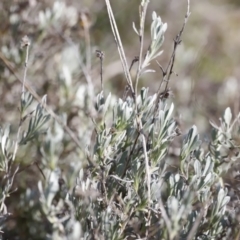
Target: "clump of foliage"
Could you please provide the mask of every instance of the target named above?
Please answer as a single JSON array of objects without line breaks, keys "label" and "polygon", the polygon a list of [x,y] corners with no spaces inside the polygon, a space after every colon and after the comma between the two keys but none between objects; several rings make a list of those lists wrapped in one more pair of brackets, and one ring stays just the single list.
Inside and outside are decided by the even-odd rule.
[{"label": "clump of foliage", "polygon": [[[2,238],[21,239],[154,239],[237,239],[239,235],[237,211],[230,209],[237,208],[224,183],[224,176],[231,170],[239,156],[239,147],[235,140],[239,131],[239,116],[233,119],[230,108],[226,109],[219,125],[211,123],[213,128],[211,139],[208,143],[201,141],[195,125],[183,137],[179,124],[173,117],[174,105],[171,101],[169,84],[173,70],[177,47],[181,41],[181,37],[190,14],[189,5],[182,28],[174,40],[174,47],[169,63],[165,69],[157,62],[163,75],[156,94],[150,95],[147,87],[139,90],[138,85],[140,76],[152,71],[148,66],[161,55],[161,48],[167,26],[155,12],[152,13],[151,38],[147,52],[144,52],[144,25],[149,1],[142,0],[140,6],[140,24],[138,28],[134,25],[134,29],[140,40],[139,56],[133,59],[132,65],[138,63],[136,76],[133,82],[119,34],[110,2],[105,0],[113,33],[122,63],[126,81],[126,87],[123,99],[105,93],[102,71],[103,52],[97,51],[101,66],[101,91],[96,97],[89,73],[91,64],[88,54],[91,50],[86,37],[86,60],[81,62],[82,71],[88,83],[77,90],[84,94],[78,99],[72,78],[72,73],[65,65],[60,77],[62,96],[62,108],[66,109],[77,100],[80,101],[79,114],[83,123],[78,130],[76,136],[68,125],[69,119],[64,113],[59,118],[47,105],[46,96],[40,99],[38,95],[27,83],[27,76],[30,41],[27,36],[23,38],[22,46],[25,51],[25,65],[19,109],[20,116],[16,135],[12,134],[9,127],[2,128],[0,134],[1,156],[0,161],[1,181],[0,204],[0,225]],[[15,206],[8,204],[8,200],[14,198],[18,190],[18,175],[29,174],[27,170],[34,165],[39,170],[32,184],[22,189]],[[60,20],[64,21],[64,17],[56,15],[56,4],[53,9],[42,13],[39,17],[42,23],[41,28],[47,27],[50,21]],[[33,155],[40,157],[39,161],[33,158],[26,167],[21,160],[21,151],[27,151],[30,143]],[[14,73],[8,62],[1,57],[8,69]],[[181,148],[173,147],[176,141],[181,141]]]}]

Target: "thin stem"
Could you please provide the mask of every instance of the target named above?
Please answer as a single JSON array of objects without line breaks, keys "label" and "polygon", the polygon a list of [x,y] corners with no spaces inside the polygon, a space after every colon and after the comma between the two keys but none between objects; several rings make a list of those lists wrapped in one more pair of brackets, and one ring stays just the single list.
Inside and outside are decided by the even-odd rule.
[{"label": "thin stem", "polygon": [[179,33],[174,40],[174,45],[173,50],[169,63],[165,72],[168,73],[166,81],[165,91],[167,91],[168,86],[170,78],[173,72],[173,69],[175,61],[176,51],[179,44],[180,46],[181,40],[182,42],[181,38],[187,22],[191,13],[190,12],[190,0],[188,0],[187,11],[186,15],[185,16],[183,25]]},{"label": "thin stem", "polygon": [[[151,178],[149,166],[149,161],[147,151],[146,145],[146,141],[145,137],[143,133],[141,133],[142,140],[143,144],[143,149],[145,162],[146,172],[146,176],[148,191],[148,200],[149,204],[151,200],[151,190],[150,186]],[[140,123],[140,127],[142,128],[142,123]]]},{"label": "thin stem", "polygon": [[[140,49],[138,61],[138,68],[135,81],[135,108],[137,116],[137,118],[136,118],[139,130],[142,140],[143,149],[145,162],[146,178],[148,193],[147,191],[148,201],[148,207],[150,206],[151,202],[151,176],[149,166],[149,162],[146,145],[146,139],[142,129],[142,124],[141,117],[138,110],[137,103],[137,92],[139,80],[141,74],[142,66],[143,53],[144,37],[144,31],[146,14],[149,1],[150,0],[142,0],[140,7],[140,28],[139,32],[140,44]],[[147,222],[146,224],[147,226],[146,234],[145,235],[146,239],[148,239],[148,228],[150,225],[150,220],[151,214],[150,216],[150,211],[148,211]]]},{"label": "thin stem", "polygon": [[[24,101],[25,97],[25,86],[27,73],[28,67],[29,52],[30,42],[28,37],[26,36],[25,35],[22,39],[22,47],[25,47],[26,49],[26,53],[24,67],[24,71],[22,83],[22,92],[20,100],[20,104],[22,105],[22,98]],[[17,136],[15,144],[14,149],[12,160],[13,161],[15,160],[17,151],[18,149],[20,136],[22,127],[23,119],[23,114],[24,114],[21,110],[20,113],[20,117],[18,129]]]},{"label": "thin stem", "polygon": [[133,59],[131,64],[129,68],[129,72],[130,72],[134,64],[135,63],[139,61],[139,57],[137,56],[135,56],[134,59]]},{"label": "thin stem", "polygon": [[100,70],[101,84],[101,88],[103,92],[103,60],[101,57],[100,62]]},{"label": "thin stem", "polygon": [[[144,134],[142,130],[142,123],[140,119],[139,124],[139,126],[141,130],[140,132],[142,140],[143,149],[144,155],[145,164],[146,174],[147,190],[148,202],[148,207],[150,207],[151,201],[151,177],[149,165],[149,161],[147,152],[146,143],[146,139]],[[151,211],[148,210],[147,217],[147,221],[146,225],[147,227],[146,232],[145,234],[147,240],[148,238],[149,229],[151,218]]]},{"label": "thin stem", "polygon": [[137,94],[135,94],[132,82],[131,76],[129,70],[128,65],[125,54],[119,34],[117,26],[115,20],[109,0],[105,0],[107,8],[109,18],[113,34],[117,45],[121,61],[126,78],[129,86],[131,90],[132,95],[134,96]]},{"label": "thin stem", "polygon": [[140,75],[141,75],[142,65],[143,51],[144,37],[144,33],[145,21],[147,9],[149,1],[150,0],[143,0],[140,6],[140,27],[139,31],[140,45],[139,59],[138,64],[138,68],[136,77],[135,82],[135,99],[137,95],[137,91]]},{"label": "thin stem", "polygon": [[46,181],[46,178],[42,170],[37,162],[38,161],[35,161],[31,163],[25,167],[21,169],[18,169],[20,170],[16,173],[18,174],[24,171],[28,168],[34,165],[36,165],[41,174]]},{"label": "thin stem", "polygon": [[26,80],[27,73],[27,69],[28,65],[27,67],[29,55],[29,48],[30,44],[29,43],[26,47],[26,54],[25,61],[24,74],[23,78],[22,91],[23,97],[24,99],[25,90],[25,86],[24,84]]},{"label": "thin stem", "polygon": [[[173,73],[173,69],[175,61],[176,51],[178,46],[181,42],[182,41],[181,38],[185,28],[186,24],[191,13],[190,12],[190,0],[188,0],[187,11],[186,15],[185,16],[183,25],[180,31],[176,37],[175,36],[173,50],[168,64],[165,71],[163,68],[157,61],[157,63],[160,68],[162,72],[163,76],[158,89],[157,94],[156,103],[155,101],[154,117],[152,123],[155,121],[156,111],[157,113],[159,101],[161,98],[162,95],[163,97],[163,98],[167,95],[168,89],[168,87],[172,73]],[[161,90],[161,89],[163,82],[166,82],[165,88],[164,89],[162,93]]]},{"label": "thin stem", "polygon": [[[149,167],[149,162],[147,152],[146,144],[146,140],[144,135],[142,131],[142,124],[141,117],[138,111],[137,104],[137,90],[139,78],[141,73],[141,69],[143,50],[143,41],[144,29],[145,19],[147,8],[149,1],[150,0],[142,0],[140,7],[140,35],[140,49],[139,58],[138,69],[136,77],[135,90],[133,88],[131,76],[129,70],[121,40],[118,31],[114,16],[111,7],[109,0],[105,0],[107,7],[110,22],[113,34],[116,42],[123,67],[126,78],[129,86],[131,90],[132,95],[135,102],[136,120],[138,127],[138,129],[142,138],[142,141],[144,154],[146,173],[146,177],[148,192],[148,205],[150,204],[151,200],[151,192],[150,185],[151,177]],[[149,211],[148,216],[148,225],[150,218]]]},{"label": "thin stem", "polygon": [[[125,100],[127,96],[128,92],[130,89],[130,87],[128,83],[125,88],[123,96],[123,100]],[[129,68],[129,72],[131,72],[132,66],[133,68],[134,63],[138,62],[139,58],[138,56],[135,56],[134,59],[133,59],[131,64]]]},{"label": "thin stem", "polygon": [[103,91],[103,63],[104,53],[102,51],[98,50],[96,50],[96,55],[100,60],[100,71],[101,85],[101,91]]}]

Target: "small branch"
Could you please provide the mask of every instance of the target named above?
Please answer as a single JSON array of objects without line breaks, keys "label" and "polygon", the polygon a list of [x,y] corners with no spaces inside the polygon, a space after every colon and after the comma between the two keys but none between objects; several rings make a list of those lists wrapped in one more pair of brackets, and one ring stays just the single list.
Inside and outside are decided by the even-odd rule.
[{"label": "small branch", "polygon": [[140,117],[139,116],[137,105],[137,91],[139,79],[141,74],[142,66],[143,51],[144,37],[144,31],[146,14],[149,1],[150,0],[142,0],[140,7],[140,27],[139,31],[140,45],[140,49],[138,61],[138,68],[136,77],[135,82],[135,92],[134,90],[135,96],[135,100],[134,98],[136,111],[137,116],[136,119],[138,126],[139,131],[142,139],[142,142],[144,154],[146,173],[146,177],[148,192],[148,205],[150,204],[151,200],[151,191],[150,187],[151,177],[149,167],[149,162],[147,153],[146,142],[145,136],[142,131],[142,122]]},{"label": "small branch", "polygon": [[[22,39],[21,46],[22,48],[26,48],[26,52],[24,68],[24,73],[22,83],[22,91],[20,101],[21,106],[22,104],[22,99],[26,98],[25,97],[25,85],[27,73],[28,62],[29,54],[30,41],[28,37],[26,36],[25,35]],[[21,131],[23,120],[23,114],[24,114],[21,110],[20,115],[20,117],[18,129],[17,136],[15,144],[14,149],[12,160],[13,161],[15,160],[17,151],[18,150],[19,142]]]},{"label": "small branch", "polygon": [[111,177],[123,182],[128,183],[132,183],[135,181],[131,180],[125,180],[118,177],[114,175],[109,175],[109,177]]},{"label": "small branch", "polygon": [[158,61],[156,61],[162,72],[162,79],[159,86],[157,93],[157,97],[155,107],[153,116],[154,116],[152,120],[152,125],[154,122],[156,117],[157,109],[158,111],[158,106],[160,98],[161,90],[162,85],[165,80],[165,75],[166,77],[167,73],[163,68]]},{"label": "small branch", "polygon": [[[127,96],[129,89],[130,91],[130,86],[128,85],[126,85],[123,96],[123,100],[125,100]],[[136,57],[133,58],[135,59],[133,59],[129,69],[129,72],[131,72],[132,66],[133,68],[134,63],[138,62],[139,58],[137,55]],[[133,96],[134,98],[134,95]]]},{"label": "small branch", "polygon": [[[146,146],[146,140],[144,135],[142,131],[142,123],[141,118],[138,111],[137,104],[137,91],[139,79],[141,72],[141,68],[143,51],[144,29],[146,13],[149,0],[142,0],[140,7],[140,29],[139,33],[140,41],[140,50],[138,63],[138,67],[135,84],[135,91],[132,84],[131,76],[129,70],[121,40],[118,31],[113,13],[111,7],[109,0],[105,0],[107,7],[109,17],[112,30],[119,52],[125,75],[135,103],[136,119],[138,129],[142,138],[142,141],[144,154],[146,173],[146,177],[148,192],[148,206],[150,205],[151,201],[151,191],[150,186],[151,176],[149,168],[149,163]],[[148,220],[150,220],[150,216],[148,213]]]},{"label": "small branch", "polygon": [[[185,28],[186,24],[191,13],[190,12],[190,0],[188,0],[187,11],[187,12],[185,16],[183,25],[180,31],[175,38],[174,41],[173,51],[169,62],[165,71],[163,68],[157,61],[157,63],[160,68],[162,72],[163,76],[158,89],[157,94],[157,98],[155,103],[154,116],[152,122],[152,124],[155,120],[156,113],[158,109],[158,105],[161,98],[162,97],[163,98],[169,95],[169,94],[166,93],[169,91],[168,87],[172,73],[173,73],[173,69],[175,61],[176,51],[178,46],[181,42],[182,41],[181,38]],[[166,82],[165,88],[163,92],[161,92],[161,89],[163,82]]]},{"label": "small branch", "polygon": [[139,57],[137,56],[135,56],[134,59],[133,59],[129,69],[129,73],[130,72],[134,64],[135,63],[139,61]]},{"label": "small branch", "polygon": [[[141,74],[142,68],[143,51],[144,39],[144,31],[146,14],[149,1],[150,0],[142,0],[141,3],[139,11],[140,13],[140,26],[139,33],[140,45],[140,49],[138,63],[138,67],[135,82],[135,92],[134,90],[135,96],[135,110],[137,115],[136,119],[138,126],[138,127],[142,140],[145,164],[146,176],[147,187],[148,191],[147,195],[148,199],[148,207],[150,207],[151,201],[151,176],[149,166],[149,162],[146,145],[147,140],[146,139],[142,129],[142,122],[137,105],[137,95],[139,79]],[[146,224],[147,228],[145,235],[146,239],[148,239],[150,220],[151,216],[150,211],[148,211],[147,216]]]},{"label": "small branch", "polygon": [[160,84],[160,85],[159,89],[161,86],[162,81],[163,83],[164,77],[165,77],[167,73],[166,72],[158,61],[156,59],[156,61],[162,72],[163,76],[162,80]]},{"label": "small branch", "polygon": [[[136,77],[135,82],[135,98],[138,98],[137,97],[137,91],[139,80],[141,73],[142,67],[143,51],[144,37],[144,33],[145,21],[147,9],[149,1],[150,0],[142,0],[142,2],[140,6],[140,27],[139,31],[140,47],[139,57],[138,64],[138,68]],[[136,99],[135,100],[136,103]]]},{"label": "small branch", "polygon": [[128,93],[130,89],[129,85],[126,85],[124,91],[123,96],[123,100],[126,100],[127,96]]},{"label": "small branch", "polygon": [[146,172],[146,176],[148,191],[148,201],[149,205],[151,201],[151,190],[150,186],[151,180],[151,176],[149,166],[149,162],[147,153],[146,144],[146,140],[144,134],[141,133],[141,135],[143,143],[143,149],[145,162]]},{"label": "small branch", "polygon": [[103,63],[104,53],[102,51],[98,50],[96,50],[96,55],[100,60],[100,71],[101,85],[101,91],[103,91]]},{"label": "small branch", "polygon": [[45,180],[46,180],[46,178],[42,170],[37,162],[35,162],[36,165],[38,169],[42,175]]},{"label": "small branch", "polygon": [[[143,148],[145,164],[146,174],[147,190],[148,203],[148,207],[150,207],[151,203],[151,175],[149,167],[149,162],[146,145],[147,144],[146,141],[147,141],[143,132],[142,127],[142,123],[140,119],[139,124],[139,126],[141,130],[140,131],[140,136],[141,134]],[[145,235],[146,239],[148,239],[149,230],[151,219],[151,212],[152,211],[148,210],[146,224],[147,227]]]},{"label": "small branch", "polygon": [[18,170],[17,174],[18,174],[24,171],[33,165],[36,165],[41,174],[46,181],[46,178],[42,170],[37,162],[38,161],[35,161],[31,163],[30,164],[23,168]]},{"label": "small branch", "polygon": [[131,77],[128,66],[124,50],[122,45],[121,38],[120,38],[117,26],[115,20],[109,0],[105,0],[105,1],[107,8],[109,18],[113,34],[117,45],[121,61],[126,78],[131,91],[133,96],[135,96],[135,94],[133,86]]},{"label": "small branch", "polygon": [[101,190],[102,196],[103,196],[105,200],[105,204],[108,206],[109,206],[108,193],[106,187],[106,181],[105,168],[103,165],[101,168],[101,181],[100,183],[102,184],[102,188]]},{"label": "small branch", "polygon": [[167,90],[170,78],[173,72],[173,68],[175,61],[176,51],[179,44],[180,46],[181,40],[182,42],[181,38],[187,22],[189,17],[191,13],[190,12],[190,0],[188,0],[187,11],[186,15],[185,16],[183,25],[180,31],[176,37],[175,37],[174,41],[174,45],[173,50],[169,63],[165,72],[168,73],[165,89],[165,91]]},{"label": "small branch", "polygon": [[29,40],[28,36],[25,36],[22,38],[21,47],[24,48],[26,47],[26,56],[25,58],[24,73],[22,86],[22,90],[23,98],[24,98],[25,89],[25,85],[24,84],[26,80],[27,72],[27,67],[29,55],[30,40]]}]

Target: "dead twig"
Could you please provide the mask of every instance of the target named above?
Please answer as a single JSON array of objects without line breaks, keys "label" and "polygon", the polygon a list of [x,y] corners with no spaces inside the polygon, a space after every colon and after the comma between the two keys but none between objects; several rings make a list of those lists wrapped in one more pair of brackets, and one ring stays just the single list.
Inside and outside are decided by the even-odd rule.
[{"label": "dead twig", "polygon": [[96,50],[96,55],[100,60],[100,72],[101,86],[101,91],[103,91],[103,65],[104,53],[102,51],[98,50]]},{"label": "dead twig", "polygon": [[[187,22],[191,13],[190,12],[190,0],[188,0],[187,11],[186,16],[185,14],[184,22],[180,31],[177,35],[174,40],[174,44],[172,53],[168,64],[165,70],[163,68],[157,61],[157,63],[161,70],[163,75],[157,92],[157,96],[155,104],[154,114],[153,123],[155,120],[156,112],[157,112],[160,99],[165,98],[170,95],[168,94],[167,94],[169,90],[168,87],[172,73],[173,73],[173,69],[175,61],[176,53],[177,48],[180,44],[182,40],[181,39],[183,33]],[[165,88],[162,93],[161,90],[162,85],[165,81],[166,85],[165,83]]]}]

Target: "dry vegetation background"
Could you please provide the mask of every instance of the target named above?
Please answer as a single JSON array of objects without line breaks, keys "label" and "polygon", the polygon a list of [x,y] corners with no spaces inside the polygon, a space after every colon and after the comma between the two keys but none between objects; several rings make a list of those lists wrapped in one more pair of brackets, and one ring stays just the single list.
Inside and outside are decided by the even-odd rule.
[{"label": "dry vegetation background", "polygon": [[[86,123],[86,119],[81,117],[82,106],[78,102],[82,101],[83,88],[86,84],[86,77],[82,71],[81,62],[91,62],[92,67],[90,73],[93,86],[96,94],[100,92],[99,60],[96,56],[95,50],[104,51],[103,74],[105,92],[111,92],[121,97],[126,84],[115,43],[112,35],[104,1],[100,0],[44,1],[31,0],[27,1],[3,0],[0,3],[0,51],[3,58],[11,64],[18,75],[23,76],[25,53],[21,47],[21,38],[27,34],[31,41],[29,56],[27,81],[41,97],[47,93],[49,106],[60,115],[67,114],[67,125],[80,135],[85,134],[79,130]],[[195,124],[204,138],[208,139],[209,119],[217,121],[226,107],[231,107],[235,116],[239,113],[240,71],[240,29],[240,2],[236,0],[191,0],[191,14],[183,35],[183,41],[178,49],[174,70],[176,74],[171,78],[170,87],[173,93],[173,100],[175,104],[175,115],[181,125],[184,134],[191,125]],[[168,25],[163,46],[164,52],[158,59],[162,66],[167,66],[173,47],[173,39],[182,27],[188,1],[182,0],[151,0],[148,12],[145,39],[145,52],[149,43],[151,12],[155,10]],[[3,127],[11,123],[12,132],[17,131],[19,114],[18,107],[21,90],[21,85],[1,60],[0,63],[0,122]],[[138,53],[139,49],[139,41],[132,28],[132,22],[138,22],[138,6],[139,0],[116,0],[111,1],[129,64]],[[153,65],[156,72],[142,76],[140,86],[148,86],[151,92],[155,91],[159,84],[162,74],[159,68]],[[27,186],[31,186],[35,173],[41,174],[32,167],[26,169],[32,176],[20,174],[17,180],[23,189]],[[25,161],[28,167],[30,159],[40,157],[34,153],[36,149],[32,146],[26,146],[24,151],[19,153],[18,160]],[[135,74],[136,66],[132,70],[132,74]],[[91,48],[89,53],[88,45],[90,41]],[[69,149],[65,149],[65,156]]]}]

